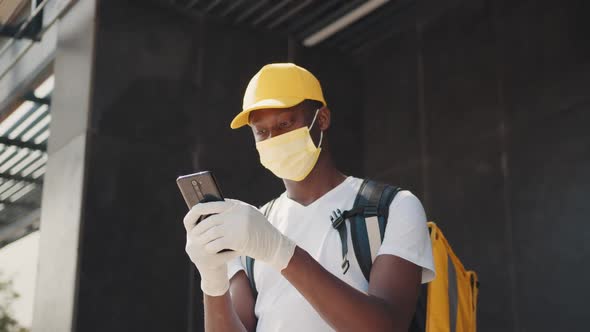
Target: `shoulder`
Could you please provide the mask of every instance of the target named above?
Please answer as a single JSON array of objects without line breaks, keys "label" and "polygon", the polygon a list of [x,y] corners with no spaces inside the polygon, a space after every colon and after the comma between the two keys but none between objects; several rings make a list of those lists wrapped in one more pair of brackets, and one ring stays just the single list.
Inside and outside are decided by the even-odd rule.
[{"label": "shoulder", "polygon": [[277,210],[281,209],[280,204],[281,206],[280,202],[282,195],[278,197],[276,197],[266,203],[260,207],[259,206],[259,210],[273,225],[276,218],[275,217],[277,214]]},{"label": "shoulder", "polygon": [[418,197],[414,195],[411,191],[407,190],[400,190],[392,201],[389,208],[406,207],[420,208],[423,209],[422,203]]},{"label": "shoulder", "polygon": [[420,200],[411,192],[407,190],[401,190],[394,198],[389,207],[389,219],[395,221],[401,220],[402,221],[417,223],[426,223],[426,214],[423,206]]},{"label": "shoulder", "polygon": [[427,224],[427,217],[421,202],[414,194],[409,191],[405,190],[399,192],[390,205],[388,220],[379,254],[387,254],[397,256],[422,267],[422,282],[426,282],[432,280],[434,273],[431,242]]},{"label": "shoulder", "polygon": [[277,197],[276,197],[267,202],[258,208],[262,213],[265,213],[274,206],[276,202],[280,197],[281,196]]}]

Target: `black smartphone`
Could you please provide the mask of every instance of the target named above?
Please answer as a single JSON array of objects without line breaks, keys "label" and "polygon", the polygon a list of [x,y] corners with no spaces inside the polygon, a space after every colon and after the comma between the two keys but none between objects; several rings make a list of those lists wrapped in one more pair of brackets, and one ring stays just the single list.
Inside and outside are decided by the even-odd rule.
[{"label": "black smartphone", "polygon": [[[189,209],[191,209],[195,204],[214,201],[223,201],[223,195],[213,174],[211,171],[204,171],[178,177],[176,181],[182,195]],[[197,224],[206,218],[211,215],[203,215],[194,223]],[[224,249],[219,252],[231,251],[228,249]]]},{"label": "black smartphone", "polygon": [[182,195],[189,209],[190,209],[195,205],[199,203],[214,201],[223,201],[223,195],[213,174],[211,171],[204,171],[178,177],[176,181]]}]

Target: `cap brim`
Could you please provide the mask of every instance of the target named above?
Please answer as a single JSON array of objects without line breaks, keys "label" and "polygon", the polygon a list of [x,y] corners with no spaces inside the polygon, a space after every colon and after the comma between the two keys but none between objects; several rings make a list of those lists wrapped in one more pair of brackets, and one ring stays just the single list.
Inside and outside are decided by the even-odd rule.
[{"label": "cap brim", "polygon": [[245,109],[236,116],[232,121],[230,125],[231,129],[236,129],[248,124],[249,120],[249,116],[250,112],[261,109],[282,108],[288,108],[296,105],[304,101],[304,99],[299,97],[283,97],[281,98],[269,99],[265,99],[258,102]]}]

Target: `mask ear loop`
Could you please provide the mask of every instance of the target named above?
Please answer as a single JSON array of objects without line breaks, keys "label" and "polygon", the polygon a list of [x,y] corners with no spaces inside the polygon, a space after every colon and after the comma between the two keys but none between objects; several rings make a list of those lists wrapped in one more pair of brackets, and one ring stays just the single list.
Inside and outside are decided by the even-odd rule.
[{"label": "mask ear loop", "polygon": [[317,109],[311,124],[309,127],[310,132],[311,131],[311,127],[312,128],[314,124],[320,109],[319,108]]},{"label": "mask ear loop", "polygon": [[[317,109],[311,124],[308,130],[309,130],[310,133],[312,128],[319,113],[320,108]],[[323,131],[321,131],[320,134],[320,140],[317,147],[320,148],[323,138]]]}]

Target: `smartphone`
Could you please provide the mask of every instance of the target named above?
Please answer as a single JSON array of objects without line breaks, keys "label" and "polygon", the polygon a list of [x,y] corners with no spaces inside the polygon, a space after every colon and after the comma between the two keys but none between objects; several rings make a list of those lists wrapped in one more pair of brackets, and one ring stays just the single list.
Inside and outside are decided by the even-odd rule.
[{"label": "smartphone", "polygon": [[[204,171],[178,177],[176,181],[182,195],[190,211],[195,204],[214,201],[224,201],[223,196],[215,178],[212,172],[208,171]],[[211,215],[203,215],[194,223],[197,224],[206,218]],[[224,249],[218,252],[223,252],[230,251],[229,249]]]},{"label": "smartphone", "polygon": [[178,177],[176,181],[182,195],[189,209],[190,209],[195,205],[199,203],[214,201],[224,201],[223,196],[216,180],[212,172],[210,171],[204,171]]}]

